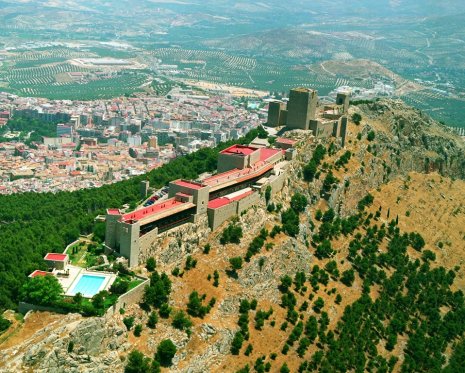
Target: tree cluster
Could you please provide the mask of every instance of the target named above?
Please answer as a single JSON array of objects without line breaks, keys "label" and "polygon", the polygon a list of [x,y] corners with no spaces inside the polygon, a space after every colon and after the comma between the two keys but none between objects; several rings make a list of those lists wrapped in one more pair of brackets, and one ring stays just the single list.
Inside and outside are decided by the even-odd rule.
[{"label": "tree cluster", "polygon": [[304,180],[308,182],[312,182],[316,176],[318,167],[323,159],[326,153],[326,149],[323,145],[319,144],[316,148],[310,161],[307,165],[304,166],[303,170],[303,174]]},{"label": "tree cluster", "polygon": [[214,305],[216,301],[215,298],[211,298],[211,299],[207,305],[204,305],[203,302],[206,298],[205,294],[201,296],[199,294],[197,291],[193,291],[189,296],[189,301],[187,305],[187,311],[190,316],[202,318],[206,316],[205,315],[209,313],[211,309]]},{"label": "tree cluster", "polygon": [[170,367],[172,364],[172,360],[176,353],[177,349],[173,342],[169,339],[161,340],[153,359],[148,358],[144,354],[137,350],[133,350],[128,356],[124,373],[161,373],[161,367]]},{"label": "tree cluster", "polygon": [[[321,326],[328,324],[324,321],[318,330],[319,350],[308,360],[303,362],[299,371],[303,372],[319,370],[335,372],[358,371],[392,371],[398,362],[395,355],[381,355],[378,347],[381,342],[387,351],[393,351],[397,344],[399,336],[406,338],[407,343],[403,352],[406,357],[399,368],[403,372],[426,371],[441,371],[446,361],[445,354],[447,347],[455,341],[457,347],[445,371],[459,371],[453,356],[464,356],[460,349],[462,345],[460,341],[465,332],[465,309],[463,292],[450,290],[456,274],[441,267],[432,267],[431,262],[436,258],[427,252],[421,259],[411,259],[406,251],[409,246],[421,251],[424,246],[424,240],[417,233],[401,234],[394,219],[387,226],[370,224],[373,217],[365,212],[363,218],[358,220],[363,222],[365,234],[355,233],[350,241],[348,259],[354,268],[342,272],[340,279],[346,286],[352,286],[356,271],[363,282],[363,292],[361,298],[345,308],[343,316],[334,331],[321,332]],[[320,311],[324,304],[323,299],[317,299],[313,304],[314,311]],[[330,261],[324,268],[334,276],[337,266]],[[377,298],[370,298],[370,288],[375,285],[380,289]],[[308,320],[308,329],[315,336],[315,320]],[[380,250],[382,243],[387,240],[386,250]],[[319,271],[314,268],[310,282]],[[371,198],[367,198],[364,204],[373,202]]]},{"label": "tree cluster", "polygon": [[235,143],[250,143],[257,135],[257,131],[253,130],[240,140],[223,143],[215,148],[205,148],[184,157],[178,158],[144,175],[132,178],[128,180],[94,189],[86,189],[73,192],[43,193],[28,193],[0,196],[0,309],[15,308],[18,300],[21,286],[25,283],[29,274],[36,269],[47,269],[43,256],[53,248],[64,248],[82,234],[93,233],[94,227],[102,233],[102,225],[97,225],[94,221],[96,215],[105,213],[107,207],[119,207],[125,204],[140,201],[139,185],[142,180],[149,180],[153,187],[159,188],[178,178],[196,179],[200,173],[214,171],[217,167],[218,152]]},{"label": "tree cluster", "polygon": [[225,245],[229,243],[239,244],[243,234],[242,228],[238,225],[234,223],[233,223],[223,230],[222,235],[220,239],[220,244]]},{"label": "tree cluster", "polygon": [[166,318],[170,315],[171,309],[168,304],[169,298],[171,291],[171,281],[168,276],[164,273],[160,274],[155,270],[152,274],[150,278],[150,285],[145,288],[143,299],[144,304],[149,307],[153,307],[159,310],[160,317]]}]

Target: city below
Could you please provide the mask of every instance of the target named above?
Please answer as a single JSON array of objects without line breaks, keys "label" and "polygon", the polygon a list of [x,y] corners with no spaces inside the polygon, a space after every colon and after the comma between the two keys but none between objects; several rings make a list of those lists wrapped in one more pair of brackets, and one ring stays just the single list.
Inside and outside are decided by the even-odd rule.
[{"label": "city below", "polygon": [[[69,191],[97,187],[146,173],[179,156],[232,139],[238,139],[260,123],[266,115],[266,102],[261,98],[254,97],[250,99],[239,98],[229,92],[209,94],[188,89],[175,88],[165,97],[157,97],[143,94],[109,100],[83,101],[54,100],[20,97],[7,93],[0,93],[0,195],[22,192],[55,192],[63,190]],[[9,121],[18,119],[35,120],[53,127],[53,133],[48,136],[41,136],[40,141],[30,141],[31,132],[13,131],[8,126]]]}]

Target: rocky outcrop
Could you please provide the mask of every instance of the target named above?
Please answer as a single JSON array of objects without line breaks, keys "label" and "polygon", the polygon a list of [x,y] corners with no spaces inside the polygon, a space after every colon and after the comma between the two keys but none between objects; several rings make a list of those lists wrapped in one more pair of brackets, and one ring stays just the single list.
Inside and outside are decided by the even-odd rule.
[{"label": "rocky outcrop", "polygon": [[200,243],[206,241],[211,231],[208,225],[208,220],[206,214],[199,216],[195,223],[189,223],[157,235],[157,236],[147,249],[142,252],[139,259],[142,264],[150,257],[157,257],[160,262],[167,265],[179,264],[186,256],[195,252],[200,247]]},{"label": "rocky outcrop", "polygon": [[30,370],[36,372],[58,373],[79,372],[106,372],[111,371],[116,372],[124,370],[120,356],[120,352],[126,352],[130,346],[125,343],[125,330],[113,320],[106,320],[102,318],[92,318],[84,319],[79,315],[66,315],[62,321],[57,324],[53,324],[41,330],[28,340],[24,341],[21,345],[0,352],[0,359],[8,364],[0,371],[9,372],[17,372]]},{"label": "rocky outcrop", "polygon": [[307,248],[300,242],[292,238],[288,238],[278,247],[274,248],[272,253],[254,256],[251,260],[240,273],[238,280],[244,289],[244,295],[251,299],[264,297],[269,300],[275,303],[279,303],[280,299],[280,294],[278,290],[279,281],[282,276],[287,275],[293,276],[296,272],[301,272],[310,273],[312,261],[312,256]]},{"label": "rocky outcrop", "polygon": [[191,357],[189,361],[189,366],[185,368],[172,368],[171,371],[179,373],[202,373],[208,371],[217,370],[224,360],[224,357],[230,353],[230,349],[231,343],[234,337],[234,332],[228,329],[216,330],[211,326],[206,329],[204,325],[202,328],[204,334],[211,333],[210,336],[215,335],[215,338],[201,354]]},{"label": "rocky outcrop", "polygon": [[[371,131],[375,132],[375,140],[367,143],[362,141],[356,146],[352,145],[358,142],[353,133],[347,147],[353,151],[352,155],[361,166],[357,169],[343,175],[328,198],[328,204],[343,216],[351,215],[355,210],[356,204],[369,190],[376,189],[383,184],[401,176],[406,176],[411,172],[427,173],[437,172],[446,177],[465,179],[465,143],[461,138],[429,117],[397,100],[381,100],[374,103],[351,107],[351,113],[357,112],[363,116],[363,123],[360,129],[361,139],[365,139]],[[303,165],[309,161],[318,142],[326,145],[334,139],[316,140],[301,131],[293,131],[290,135],[301,140],[298,157],[290,166],[290,182],[292,191],[303,193],[313,202],[320,199],[322,180],[318,179],[311,183],[302,183],[301,171]],[[338,142],[334,142],[338,150]]]},{"label": "rocky outcrop", "polygon": [[[406,105],[401,100],[383,100],[372,104],[363,105],[358,108],[362,114],[369,122],[374,121],[379,122],[386,131],[380,133],[376,142],[380,153],[389,152],[392,164],[396,166],[392,172],[404,174],[411,171],[422,172],[428,172],[437,171],[446,177],[465,179],[465,144],[462,139],[447,128],[421,112]],[[371,130],[367,128],[364,132]]]}]

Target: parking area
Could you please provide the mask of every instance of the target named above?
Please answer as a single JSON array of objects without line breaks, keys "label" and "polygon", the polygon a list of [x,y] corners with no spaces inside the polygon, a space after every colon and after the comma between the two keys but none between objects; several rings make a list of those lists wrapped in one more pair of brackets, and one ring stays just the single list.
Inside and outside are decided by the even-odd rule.
[{"label": "parking area", "polygon": [[166,186],[162,188],[153,193],[148,199],[144,202],[143,207],[147,207],[153,205],[155,202],[166,199],[168,196],[169,188],[170,187]]}]

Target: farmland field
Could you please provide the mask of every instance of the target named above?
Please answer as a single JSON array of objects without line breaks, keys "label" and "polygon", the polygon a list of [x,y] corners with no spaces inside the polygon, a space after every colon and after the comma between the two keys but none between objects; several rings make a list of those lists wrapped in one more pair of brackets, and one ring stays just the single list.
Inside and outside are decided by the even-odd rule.
[{"label": "farmland field", "polygon": [[[78,2],[88,6],[86,12],[68,2],[61,2],[64,9],[47,7],[38,12],[34,0],[13,2],[0,11],[0,89],[23,95],[76,99],[104,98],[146,90],[162,95],[168,94],[173,85],[193,80],[282,93],[296,86],[313,87],[324,97],[340,86],[356,87],[360,98],[391,95],[398,97],[452,126],[465,126],[465,111],[461,109],[465,98],[465,10],[463,0],[450,0],[446,2],[403,0],[402,7],[396,7],[397,1],[376,2],[376,6],[367,0],[360,0],[353,7],[339,1],[238,2],[234,7],[230,1],[177,2],[140,0],[137,7],[128,6],[129,1],[111,2]],[[132,69],[114,66],[82,66],[71,61],[80,58],[109,58],[126,60],[145,66]]]},{"label": "farmland field", "polygon": [[0,85],[2,90],[24,96],[43,97],[51,99],[88,100],[113,97],[135,92],[141,90],[141,86],[151,81],[151,76],[148,71],[130,70],[102,67],[89,68],[70,63],[70,59],[81,58],[95,58],[102,57],[121,58],[125,57],[132,58],[133,54],[109,50],[105,53],[106,49],[98,48],[83,50],[67,48],[51,48],[46,50],[18,51],[8,54],[5,59],[6,61],[0,70]]},{"label": "farmland field", "polygon": [[284,92],[295,86],[311,87],[319,90],[321,95],[325,95],[337,87],[344,85],[361,85],[367,88],[372,88],[373,81],[360,81],[347,76],[326,74],[326,72],[313,70],[311,66],[303,65],[292,65],[283,67],[279,62],[262,58],[252,58],[232,55],[221,51],[197,50],[188,50],[176,48],[164,48],[152,51],[153,56],[161,60],[164,65],[177,65],[175,77],[193,80],[199,80],[248,88],[257,88],[261,90]]},{"label": "farmland field", "polygon": [[[155,49],[149,53],[173,70],[167,73],[179,79],[206,81],[219,84],[225,84],[274,92],[287,92],[291,87],[300,86],[317,89],[320,95],[324,96],[341,86],[358,87],[369,90],[374,88],[377,83],[387,84],[394,87],[394,97],[400,97],[410,104],[426,112],[449,125],[465,127],[464,94],[465,80],[461,64],[449,65],[440,52],[444,46],[441,40],[430,41],[428,52],[423,52],[425,37],[414,32],[403,35],[417,50],[403,48],[394,40],[366,38],[362,35],[338,33],[338,37],[345,38],[343,46],[336,44],[332,39],[325,44],[320,40],[326,37],[318,35],[319,41],[315,39],[313,34],[307,37],[306,33],[294,35],[282,32],[278,40],[273,32],[261,34],[260,38],[240,37],[205,43],[209,48],[202,49],[164,48]],[[294,38],[303,40],[296,47],[292,47]],[[431,67],[432,60],[439,63]],[[257,46],[249,47],[255,42]]]}]

